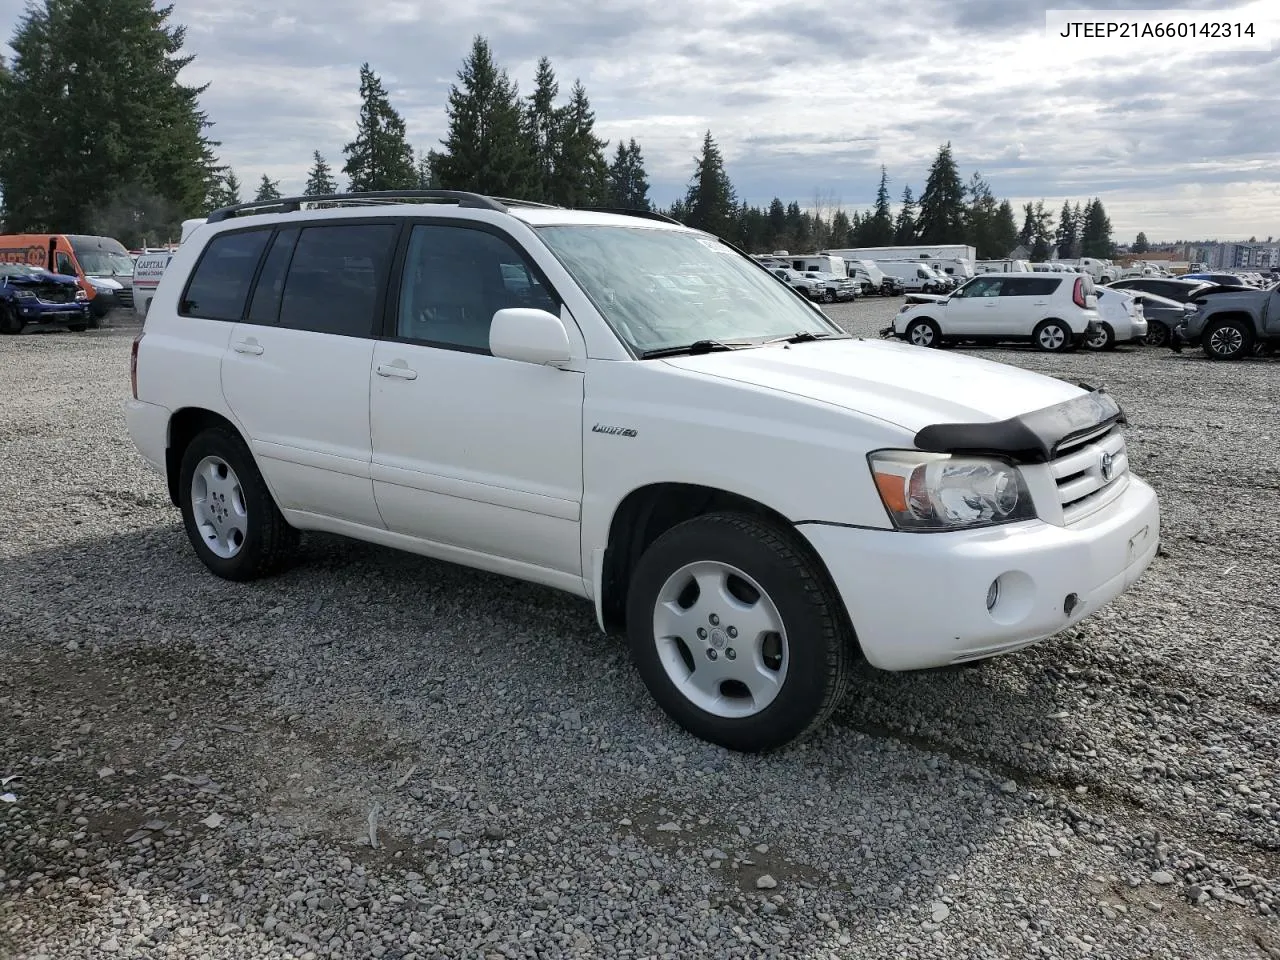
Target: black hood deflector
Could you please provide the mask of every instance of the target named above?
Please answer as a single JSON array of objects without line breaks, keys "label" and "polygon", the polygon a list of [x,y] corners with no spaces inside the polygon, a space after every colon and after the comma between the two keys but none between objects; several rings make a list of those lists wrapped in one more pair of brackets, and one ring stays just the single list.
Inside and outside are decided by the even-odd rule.
[{"label": "black hood deflector", "polygon": [[1113,425],[1128,422],[1119,404],[1104,389],[1084,387],[1090,392],[1070,400],[998,422],[933,424],[923,428],[915,435],[914,442],[922,451],[953,454],[995,456],[1023,463],[1044,463],[1054,459],[1060,449],[1077,439]]}]

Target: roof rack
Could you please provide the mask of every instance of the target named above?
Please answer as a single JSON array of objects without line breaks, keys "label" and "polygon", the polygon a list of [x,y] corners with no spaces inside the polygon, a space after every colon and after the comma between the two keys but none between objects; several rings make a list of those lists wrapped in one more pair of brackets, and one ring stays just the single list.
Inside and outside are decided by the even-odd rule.
[{"label": "roof rack", "polygon": [[575,208],[587,212],[591,212],[624,215],[637,217],[659,221],[682,226],[681,222],[667,215],[654,211],[629,208],[601,206]]},{"label": "roof rack", "polygon": [[436,201],[454,201],[461,207],[490,210],[497,212],[508,212],[508,205],[543,205],[514,200],[504,201],[476,193],[463,191],[421,189],[417,190],[391,190],[330,194],[315,196],[300,196],[242,203],[214,210],[206,218],[208,223],[216,223],[239,216],[257,213],[287,213],[299,211],[303,204],[362,204],[399,203],[425,200]]}]

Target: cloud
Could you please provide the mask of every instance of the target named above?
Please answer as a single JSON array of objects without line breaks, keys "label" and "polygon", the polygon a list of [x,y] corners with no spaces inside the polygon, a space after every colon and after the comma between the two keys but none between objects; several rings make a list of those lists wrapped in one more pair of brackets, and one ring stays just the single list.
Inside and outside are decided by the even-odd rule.
[{"label": "cloud", "polygon": [[[454,6],[435,0],[272,0],[174,0],[173,20],[187,26],[187,51],[198,55],[183,79],[211,85],[202,99],[223,157],[249,185],[266,173],[288,190],[300,190],[313,149],[339,169],[357,117],[357,69],[367,59],[384,80],[418,150],[437,148],[445,130],[447,93],[476,33],[485,34],[499,59],[527,94],[539,55],[550,56],[564,91],[581,78],[596,110],[599,134],[614,142],[634,137],[643,149],[655,199],[664,204],[682,194],[706,129],[716,137],[739,196],[764,205],[774,196],[807,204],[819,193],[854,208],[872,202],[883,163],[895,199],[908,184],[918,196],[937,146],[949,140],[964,177],[979,169],[997,194],[1015,201],[1104,198],[1118,235],[1268,235],[1280,218],[1280,133],[1271,121],[1280,106],[1280,50],[1247,52],[1207,41],[1183,47],[1154,39],[1126,45],[1046,39],[1046,10],[1112,11],[1111,0],[899,0],[890,8],[869,0],[824,7],[791,0],[705,0],[697,4],[652,4],[642,0],[477,0]],[[1279,41],[1280,33],[1267,0],[1244,3],[1200,0],[1179,7],[1213,11],[1221,20],[1253,19]],[[1123,0],[1125,10],[1168,9],[1172,0]],[[0,0],[0,13],[15,23],[25,0]]]}]

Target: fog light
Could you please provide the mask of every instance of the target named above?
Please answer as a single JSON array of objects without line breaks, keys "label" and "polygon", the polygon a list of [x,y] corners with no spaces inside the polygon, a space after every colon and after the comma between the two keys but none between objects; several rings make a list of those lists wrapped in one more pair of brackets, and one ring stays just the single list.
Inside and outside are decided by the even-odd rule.
[{"label": "fog light", "polygon": [[986,599],[986,608],[989,612],[994,608],[998,601],[1000,596],[1000,582],[998,578],[993,580],[988,589]]}]

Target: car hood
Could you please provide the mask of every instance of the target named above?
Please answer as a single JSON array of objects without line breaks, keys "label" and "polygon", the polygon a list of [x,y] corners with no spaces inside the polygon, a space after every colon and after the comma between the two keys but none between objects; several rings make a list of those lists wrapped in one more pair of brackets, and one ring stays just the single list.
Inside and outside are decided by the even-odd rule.
[{"label": "car hood", "polygon": [[665,358],[663,362],[692,373],[755,386],[832,405],[898,425],[914,433],[931,424],[995,422],[1070,400],[1087,392],[1077,385],[1005,364],[887,340],[851,339],[759,347],[685,357]]},{"label": "car hood", "polygon": [[38,273],[9,275],[6,281],[8,285],[16,287],[43,285],[52,285],[78,286],[77,279],[46,271],[42,271]]}]

